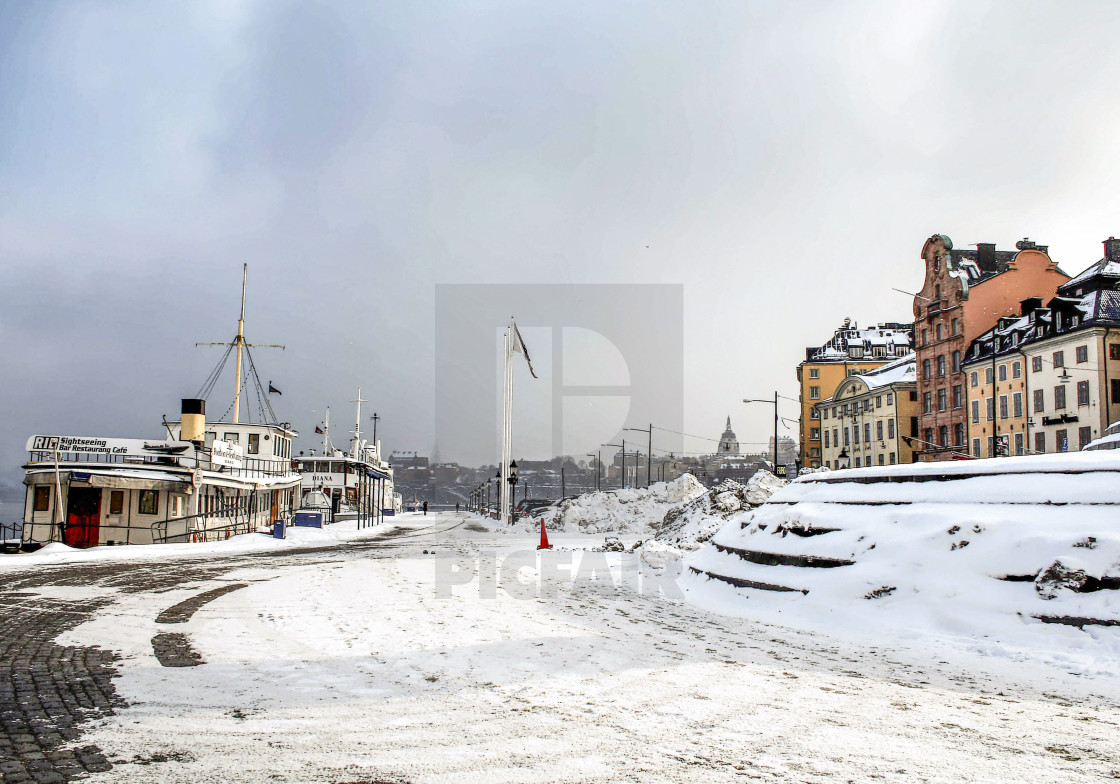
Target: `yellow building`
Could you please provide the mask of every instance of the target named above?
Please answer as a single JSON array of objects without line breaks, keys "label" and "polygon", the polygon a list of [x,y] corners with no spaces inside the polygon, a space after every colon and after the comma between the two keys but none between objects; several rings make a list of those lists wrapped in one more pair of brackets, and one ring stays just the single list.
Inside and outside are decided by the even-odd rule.
[{"label": "yellow building", "polygon": [[802,466],[815,468],[823,465],[823,449],[822,426],[818,404],[832,396],[840,383],[850,376],[870,371],[907,355],[912,352],[913,324],[888,323],[862,328],[845,318],[844,323],[834,334],[833,338],[823,346],[811,347],[806,350],[806,359],[796,368],[800,389],[800,461]]},{"label": "yellow building", "polygon": [[822,465],[829,468],[852,468],[913,462],[913,455],[919,445],[911,440],[918,427],[919,408],[915,369],[915,358],[912,354],[869,372],[851,375],[839,383],[834,395],[816,406],[822,430]]}]

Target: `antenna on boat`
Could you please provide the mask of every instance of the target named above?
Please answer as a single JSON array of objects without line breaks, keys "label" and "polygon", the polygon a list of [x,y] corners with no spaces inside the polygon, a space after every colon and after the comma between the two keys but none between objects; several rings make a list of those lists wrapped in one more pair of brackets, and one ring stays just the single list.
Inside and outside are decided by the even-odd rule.
[{"label": "antenna on boat", "polygon": [[[244,263],[240,311],[236,336],[232,342],[211,343],[199,342],[195,346],[226,346],[236,350],[235,367],[235,393],[232,407],[233,411],[233,424],[239,424],[241,392],[243,384],[242,373],[242,357],[243,351],[253,347],[278,348],[283,350],[286,346],[275,344],[249,344],[245,341],[244,332],[245,310],[247,283],[247,263]],[[212,375],[209,383],[211,388],[228,356],[228,352]],[[255,377],[256,371],[250,354],[250,367]],[[259,377],[255,380],[259,389],[260,385]],[[200,392],[199,398],[207,396]]]},{"label": "antenna on boat", "polygon": [[361,389],[359,386],[358,391],[357,399],[353,401],[357,404],[356,425],[354,433],[354,437],[353,458],[360,458],[360,433],[361,411],[361,403],[368,402],[361,398]]}]

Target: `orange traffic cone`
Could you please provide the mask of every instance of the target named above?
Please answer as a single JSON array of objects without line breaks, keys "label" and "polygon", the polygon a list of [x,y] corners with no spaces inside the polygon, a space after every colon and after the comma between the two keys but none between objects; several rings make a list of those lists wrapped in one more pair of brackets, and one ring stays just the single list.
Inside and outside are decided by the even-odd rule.
[{"label": "orange traffic cone", "polygon": [[545,522],[544,518],[541,518],[541,537],[540,544],[537,549],[539,550],[544,549],[552,549],[552,547],[548,540],[546,530]]}]

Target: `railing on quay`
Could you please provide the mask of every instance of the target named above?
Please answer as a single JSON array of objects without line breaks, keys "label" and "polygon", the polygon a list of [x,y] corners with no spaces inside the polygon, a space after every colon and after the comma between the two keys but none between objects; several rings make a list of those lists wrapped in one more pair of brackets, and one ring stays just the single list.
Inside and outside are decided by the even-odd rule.
[{"label": "railing on quay", "polygon": [[[237,535],[254,532],[258,526],[253,520],[266,510],[254,508],[251,495],[239,501],[220,509],[156,522],[151,525],[153,543],[160,544],[186,542],[208,542],[224,540]],[[291,516],[286,512],[282,512],[281,517],[287,521]],[[215,521],[227,521],[217,525],[211,525]],[[266,524],[271,525],[272,520],[268,519]]]}]

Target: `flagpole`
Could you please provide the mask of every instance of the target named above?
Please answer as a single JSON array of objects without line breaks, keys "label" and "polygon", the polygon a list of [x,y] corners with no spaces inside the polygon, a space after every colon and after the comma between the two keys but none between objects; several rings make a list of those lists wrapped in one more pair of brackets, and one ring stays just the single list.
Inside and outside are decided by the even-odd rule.
[{"label": "flagpole", "polygon": [[500,462],[499,467],[499,516],[502,521],[506,521],[509,514],[507,488],[508,482],[511,442],[511,427],[510,416],[512,408],[511,369],[511,363],[512,329],[506,329],[504,347],[502,426]]}]

